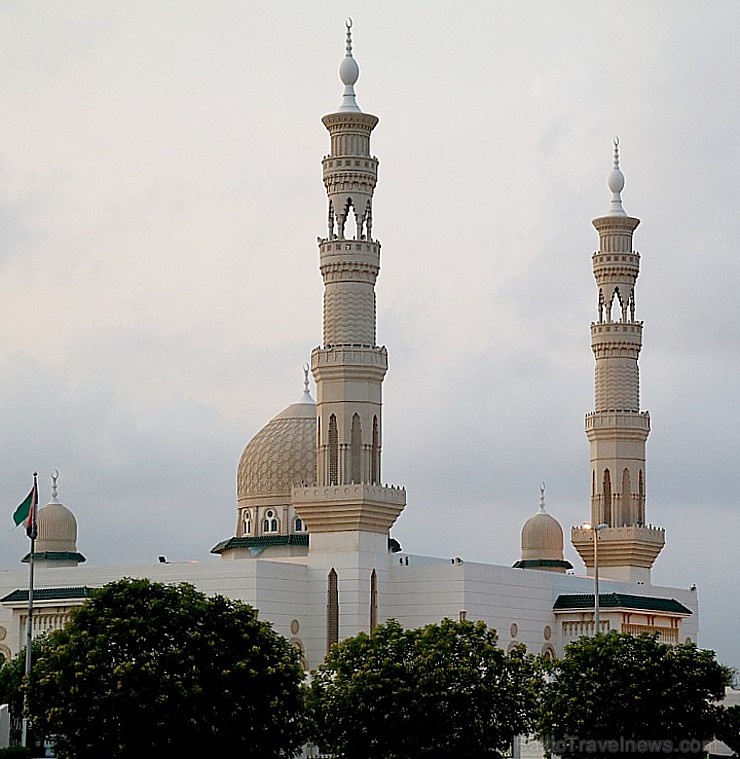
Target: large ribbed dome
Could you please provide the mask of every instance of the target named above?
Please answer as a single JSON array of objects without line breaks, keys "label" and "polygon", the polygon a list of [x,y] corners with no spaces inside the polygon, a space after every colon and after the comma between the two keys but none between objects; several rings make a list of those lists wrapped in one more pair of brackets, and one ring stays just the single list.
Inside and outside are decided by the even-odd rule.
[{"label": "large ribbed dome", "polygon": [[76,552],[77,530],[77,524],[76,519],[71,511],[60,503],[51,502],[39,510],[37,518],[38,532],[35,549],[36,553],[51,552]]},{"label": "large ribbed dome", "polygon": [[237,470],[237,496],[239,500],[255,496],[263,496],[284,494],[289,496],[292,485],[315,483],[316,477],[316,406],[309,393],[305,392],[303,398],[298,402],[290,405],[264,426],[247,445],[242,454]]},{"label": "large ribbed dome", "polygon": [[563,550],[563,531],[560,523],[545,510],[545,487],[543,482],[540,488],[540,506],[539,511],[527,520],[522,527],[521,536],[521,559],[515,563],[514,567],[525,569],[537,569],[562,573],[572,568],[571,563],[564,559]]},{"label": "large ribbed dome", "polygon": [[544,559],[563,560],[563,530],[558,521],[543,509],[528,519],[523,526],[521,533],[522,560]]}]

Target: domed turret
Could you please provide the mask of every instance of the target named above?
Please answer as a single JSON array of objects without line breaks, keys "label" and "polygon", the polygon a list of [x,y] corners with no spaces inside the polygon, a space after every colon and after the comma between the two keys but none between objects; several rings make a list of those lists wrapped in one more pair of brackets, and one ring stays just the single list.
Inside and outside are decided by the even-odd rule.
[{"label": "domed turret", "polygon": [[[58,495],[57,482],[59,474],[56,469],[52,475],[52,492],[50,502],[38,511],[37,524],[38,531],[35,543],[34,561],[57,567],[74,566],[86,560],[77,550],[77,523],[74,514],[66,507],[58,501]],[[29,560],[27,555],[22,561]]]},{"label": "domed turret", "polygon": [[225,558],[241,558],[259,555],[268,549],[271,555],[288,555],[305,554],[309,542],[305,526],[291,505],[291,491],[293,486],[316,482],[316,438],[317,428],[316,405],[309,391],[308,367],[304,367],[304,391],[300,400],[288,406],[265,425],[246,446],[239,461],[237,472],[237,523],[235,537],[220,543],[211,550]]},{"label": "domed turret", "polygon": [[521,559],[513,565],[518,568],[535,569],[564,573],[566,569],[571,569],[572,565],[563,558],[563,531],[561,526],[555,518],[546,512],[545,505],[545,490],[543,482],[540,489],[540,510],[524,523],[521,533]]}]

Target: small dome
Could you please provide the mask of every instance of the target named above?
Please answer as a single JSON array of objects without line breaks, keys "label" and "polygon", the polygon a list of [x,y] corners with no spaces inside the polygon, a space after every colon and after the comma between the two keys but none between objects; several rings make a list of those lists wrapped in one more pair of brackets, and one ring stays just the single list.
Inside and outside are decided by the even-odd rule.
[{"label": "small dome", "polygon": [[562,528],[558,521],[543,509],[528,519],[522,528],[521,535],[522,560],[563,560],[563,547],[564,541]]},{"label": "small dome", "polygon": [[52,552],[67,552],[76,553],[77,529],[76,519],[71,511],[60,503],[52,502],[39,510],[37,518],[38,532],[35,548],[35,553]]},{"label": "small dome", "polygon": [[239,501],[257,496],[268,496],[285,495],[289,498],[291,489],[294,485],[315,483],[316,477],[316,436],[317,424],[315,403],[306,390],[301,400],[288,406],[263,427],[246,446],[239,461],[237,476],[237,496]]}]

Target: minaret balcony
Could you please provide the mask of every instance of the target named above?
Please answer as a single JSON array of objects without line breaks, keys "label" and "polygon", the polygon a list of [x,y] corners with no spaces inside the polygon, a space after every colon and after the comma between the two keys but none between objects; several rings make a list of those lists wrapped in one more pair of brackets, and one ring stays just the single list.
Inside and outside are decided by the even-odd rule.
[{"label": "minaret balcony", "polygon": [[590,328],[592,350],[601,354],[605,354],[627,350],[627,355],[636,357],[639,353],[642,345],[643,321],[638,322],[592,322]]},{"label": "minaret balcony", "polygon": [[311,535],[342,532],[369,532],[387,534],[406,504],[406,493],[404,488],[400,487],[362,483],[326,486],[297,486],[292,489],[292,502],[298,515],[303,519]]},{"label": "minaret balcony", "polygon": [[618,409],[589,412],[585,417],[585,432],[590,440],[597,438],[632,439],[645,440],[650,432],[650,412]]},{"label": "minaret balcony", "polygon": [[342,344],[318,347],[313,350],[311,356],[311,370],[317,382],[330,379],[361,379],[381,382],[388,368],[388,355],[385,346],[373,346],[357,344]]},{"label": "minaret balcony", "polygon": [[338,239],[319,239],[320,268],[323,275],[333,271],[354,269],[365,270],[373,275],[373,281],[379,270],[380,264],[380,254],[381,246],[379,242],[367,240],[354,240]]}]

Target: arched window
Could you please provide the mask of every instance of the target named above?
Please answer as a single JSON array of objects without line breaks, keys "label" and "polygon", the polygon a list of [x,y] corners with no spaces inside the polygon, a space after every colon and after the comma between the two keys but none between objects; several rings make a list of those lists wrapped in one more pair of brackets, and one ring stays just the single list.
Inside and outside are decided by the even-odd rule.
[{"label": "arched window", "polygon": [[339,638],[339,614],[338,591],[338,575],[333,567],[329,573],[327,579],[327,613],[326,648],[328,653],[332,645],[338,642]]},{"label": "arched window", "polygon": [[263,533],[277,533],[279,529],[278,520],[276,515],[273,510],[266,510],[263,520]]},{"label": "arched window", "polygon": [[328,484],[333,485],[338,484],[338,434],[336,417],[333,413],[329,418],[328,444],[329,448],[329,480]]},{"label": "arched window", "polygon": [[602,522],[612,526],[612,494],[610,474],[609,469],[605,469],[603,477],[603,493],[602,516]]},{"label": "arched window", "polygon": [[249,535],[251,532],[251,520],[249,517],[248,513],[245,513],[242,524],[242,535]]},{"label": "arched window", "polygon": [[352,418],[350,454],[350,479],[352,483],[359,483],[362,481],[361,468],[361,448],[362,436],[360,415],[354,414]]},{"label": "arched window", "polygon": [[379,484],[380,478],[380,460],[379,437],[378,420],[376,415],[373,418],[372,444],[371,457],[371,484]]},{"label": "arched window", "polygon": [[377,626],[377,613],[378,609],[377,598],[377,577],[376,570],[373,568],[370,578],[370,631],[372,632]]},{"label": "arched window", "polygon": [[297,517],[295,520],[295,532],[303,532],[305,528],[304,529],[304,524],[301,518]]},{"label": "arched window", "polygon": [[644,525],[645,521],[645,497],[644,488],[643,471],[639,469],[638,486],[638,521],[640,525]]},{"label": "arched window", "polygon": [[629,471],[626,467],[623,471],[622,484],[622,512],[618,527],[619,526],[634,524],[634,520],[632,504],[631,481]]}]

